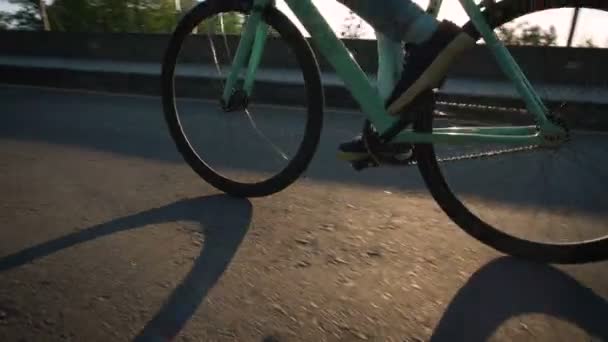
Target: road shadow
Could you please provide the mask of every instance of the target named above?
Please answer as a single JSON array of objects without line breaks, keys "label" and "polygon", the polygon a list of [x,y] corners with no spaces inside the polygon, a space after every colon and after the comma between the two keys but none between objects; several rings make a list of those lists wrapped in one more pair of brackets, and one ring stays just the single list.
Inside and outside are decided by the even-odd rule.
[{"label": "road shadow", "polygon": [[72,246],[123,231],[139,228],[153,224],[178,221],[200,222],[205,238],[204,244],[189,273],[173,292],[160,310],[144,327],[135,340],[140,341],[158,340],[159,336],[164,340],[170,339],[178,334],[192,316],[209,291],[219,279],[230,263],[250,226],[252,214],[252,206],[249,200],[234,198],[224,195],[211,196],[180,200],[162,207],[152,209],[87,228],[0,258],[0,272],[14,268]]},{"label": "road shadow", "polygon": [[437,326],[430,340],[434,342],[453,341],[487,341],[498,328],[509,318],[524,314],[537,313],[548,315],[574,324],[585,332],[602,340],[608,340],[608,325],[605,320],[608,315],[608,302],[603,298],[567,274],[551,266],[523,261],[510,257],[501,257],[487,264],[476,272],[455,296]]}]

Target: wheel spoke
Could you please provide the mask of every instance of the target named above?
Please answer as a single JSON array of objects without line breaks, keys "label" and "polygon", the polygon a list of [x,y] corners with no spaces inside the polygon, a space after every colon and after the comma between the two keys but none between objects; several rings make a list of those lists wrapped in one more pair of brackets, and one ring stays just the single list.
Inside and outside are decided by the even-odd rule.
[{"label": "wheel spoke", "polygon": [[288,155],[284,152],[269,139],[258,127],[254,121],[252,116],[248,109],[245,109],[244,112],[245,112],[249,122],[254,130],[258,135],[260,137],[267,142],[270,147],[276,152],[278,156],[285,160],[289,160],[289,159]]},{"label": "wheel spoke", "polygon": [[228,56],[229,60],[232,60],[232,56],[231,51],[229,47],[227,36],[225,31],[225,27],[223,17],[223,15],[224,14],[220,15],[220,27],[223,39],[226,52],[227,56]]},{"label": "wheel spoke", "polygon": [[[455,145],[442,150],[435,158],[437,163],[419,163],[421,171],[426,172],[425,179],[431,193],[442,209],[465,231],[490,246],[507,253],[514,253],[521,257],[552,263],[578,263],[608,259],[608,240],[604,204],[608,204],[603,198],[608,186],[608,172],[603,168],[608,166],[604,159],[608,148],[599,138],[591,136],[576,140],[577,144],[551,149],[540,146],[528,146],[521,148],[504,148],[493,151],[493,145],[482,145],[484,152],[471,155],[470,146]],[[570,115],[575,115],[574,107],[558,108],[560,101],[575,101],[575,107],[586,98],[594,96],[593,89],[584,91],[572,91],[568,85],[563,85],[556,75],[544,69],[540,62],[536,65],[523,65],[529,71],[534,88],[555,112],[564,112],[566,120]],[[486,119],[465,113],[456,115],[482,124],[497,121],[519,125],[523,118],[516,109],[502,108],[491,98],[486,99],[471,98],[466,105],[456,104],[457,100],[450,99],[446,104],[458,108],[458,113],[470,107],[475,109],[475,113],[488,111]],[[578,1],[542,2],[528,13],[518,13],[516,18],[513,12],[508,10],[516,0],[506,0],[496,3],[491,23],[493,30],[515,20],[523,22],[528,14],[578,5]],[[504,207],[499,203],[495,205],[489,200],[473,203],[469,208],[480,207],[482,216],[462,208],[471,193],[489,194],[488,199],[505,198],[508,202]],[[602,113],[594,109],[589,109],[591,116],[581,119],[582,126],[593,122],[594,116]],[[505,33],[505,38],[518,40],[520,33],[516,30]],[[446,122],[437,118],[434,127],[446,126]],[[593,87],[607,87],[604,79],[603,83],[593,82]],[[455,172],[444,176],[435,165],[439,165],[442,170]],[[598,3],[597,8],[607,14],[605,4]],[[576,49],[571,49],[575,54],[568,60],[578,61],[580,56],[576,56]],[[600,215],[599,220],[586,215],[591,211],[596,215]],[[568,242],[579,248],[557,245]],[[587,249],[582,243],[594,240]],[[457,163],[458,167],[450,167],[442,164]],[[459,189],[459,184],[463,194],[450,191]],[[511,234],[510,229],[518,235],[506,235],[501,233]],[[472,163],[462,166],[466,160]],[[418,160],[425,161],[423,154]],[[424,122],[418,127],[427,127]],[[426,120],[434,120],[430,115]]]},{"label": "wheel spoke", "polygon": [[[576,165],[581,169],[585,171],[590,175],[595,177],[601,182],[604,189],[608,189],[608,184],[605,180],[606,176],[602,175],[595,164],[597,162],[596,158],[586,162],[575,152],[574,152],[570,146],[566,146],[563,150],[569,152],[568,154],[572,157],[567,160]],[[588,168],[582,167],[581,164],[587,164]],[[580,151],[581,154],[588,155],[587,152]]]},{"label": "wheel spoke", "polygon": [[222,69],[219,62],[218,58],[217,53],[213,39],[208,31],[207,36],[212,54],[212,56],[217,73],[219,77],[218,77],[221,88],[218,89],[222,91],[225,86]]}]

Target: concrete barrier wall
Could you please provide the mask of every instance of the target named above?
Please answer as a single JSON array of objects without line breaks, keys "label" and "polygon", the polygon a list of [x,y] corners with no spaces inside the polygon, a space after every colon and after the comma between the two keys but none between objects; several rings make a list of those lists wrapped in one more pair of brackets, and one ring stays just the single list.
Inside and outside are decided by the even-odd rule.
[{"label": "concrete barrier wall", "polygon": [[[169,38],[167,34],[86,33],[29,32],[23,31],[0,31],[0,55],[73,58],[81,59],[160,63]],[[531,80],[553,83],[601,83],[605,85],[608,79],[608,49],[601,49],[546,47],[520,47],[510,47],[516,59]],[[466,52],[450,72],[450,77],[468,78],[492,80],[506,79],[497,66],[488,50],[481,46]],[[377,66],[377,49],[375,41],[359,40],[343,40],[365,72],[374,73]],[[268,67],[285,68],[293,68],[297,66],[294,56],[289,54],[283,42],[276,38],[269,38],[267,49],[272,52],[265,55],[264,65]],[[199,48],[188,48],[184,51],[194,52],[184,57],[189,61],[207,64],[212,62],[211,52],[207,49]],[[207,45],[207,36],[193,36],[189,42],[192,47]],[[228,36],[227,42],[233,51],[238,43],[238,36]],[[323,71],[332,71],[330,67],[320,54],[317,55]],[[223,47],[223,38],[215,37],[218,47]],[[217,50],[222,60],[228,60],[221,48]]]}]

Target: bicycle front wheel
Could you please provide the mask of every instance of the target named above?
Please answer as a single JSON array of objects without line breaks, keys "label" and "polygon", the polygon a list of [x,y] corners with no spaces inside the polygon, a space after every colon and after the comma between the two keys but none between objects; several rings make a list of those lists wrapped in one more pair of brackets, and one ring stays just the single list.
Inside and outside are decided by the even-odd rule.
[{"label": "bicycle front wheel", "polygon": [[[262,22],[268,25],[268,34],[255,79],[252,96],[227,112],[220,100],[233,59],[253,1],[232,1],[210,0],[198,4],[182,18],[170,39],[162,67],[162,95],[165,118],[172,137],[180,153],[192,169],[212,186],[233,196],[246,197],[266,196],[281,191],[293,183],[305,171],[317,148],[322,127],[323,97],[318,65],[311,48],[295,25],[277,9],[270,7],[263,11]],[[237,89],[242,88],[247,70],[247,62],[237,81]],[[279,103],[292,105],[292,107],[269,105]]]},{"label": "bicycle front wheel", "polygon": [[[540,262],[563,264],[594,262],[608,259],[608,124],[605,114],[608,107],[608,75],[603,67],[594,69],[594,64],[606,57],[606,50],[550,47],[508,47],[559,124],[570,128],[570,140],[559,147],[550,149],[532,146],[521,148],[505,144],[432,145],[420,144],[416,146],[417,162],[426,184],[437,203],[455,223],[473,237],[503,253]],[[435,95],[437,111],[429,110],[418,119],[415,129],[421,132],[430,132],[439,127],[535,125],[532,115],[528,113],[507,78],[481,79],[486,70],[476,80],[458,79],[458,70]],[[507,43],[517,43],[518,36],[525,45],[558,45],[566,42],[569,28],[558,25],[569,24],[574,7],[582,7],[581,15],[587,15],[580,23],[577,31],[582,34],[592,32],[583,28],[591,22],[608,20],[608,3],[596,1],[551,1],[505,0],[494,4],[483,13],[488,22]],[[494,57],[485,49],[486,55],[476,54],[471,58],[479,58],[475,65],[488,64]],[[472,36],[480,37],[470,22],[464,27]],[[548,24],[553,20],[554,30],[549,25],[525,28],[526,23]],[[495,76],[502,74],[494,63]],[[467,89],[466,93],[459,93],[458,89]],[[585,40],[579,34],[578,41]]]}]

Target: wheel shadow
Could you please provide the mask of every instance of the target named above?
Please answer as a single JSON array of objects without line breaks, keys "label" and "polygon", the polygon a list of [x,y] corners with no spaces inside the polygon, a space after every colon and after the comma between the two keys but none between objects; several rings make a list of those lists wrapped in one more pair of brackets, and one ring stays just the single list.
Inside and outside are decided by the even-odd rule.
[{"label": "wheel shadow", "polygon": [[252,206],[249,200],[233,198],[225,195],[212,196],[181,200],[162,207],[156,208],[100,224],[23,250],[0,258],[0,272],[17,267],[75,245],[123,231],[135,229],[154,224],[178,221],[191,221],[200,223],[205,237],[204,245],[192,268],[184,279],[175,289],[166,302],[158,312],[145,326],[134,340],[138,341],[163,340],[170,340],[178,334],[192,316],[209,291],[216,283],[227,268],[241,243],[249,228],[252,215]]},{"label": "wheel shadow", "polygon": [[535,313],[545,314],[572,323],[587,333],[602,340],[608,340],[608,325],[605,320],[608,315],[608,302],[603,298],[567,274],[553,267],[541,264],[532,263],[509,257],[501,257],[487,264],[475,273],[453,299],[437,326],[430,340],[434,342],[447,341],[487,341],[498,328],[509,318],[524,314]]}]

